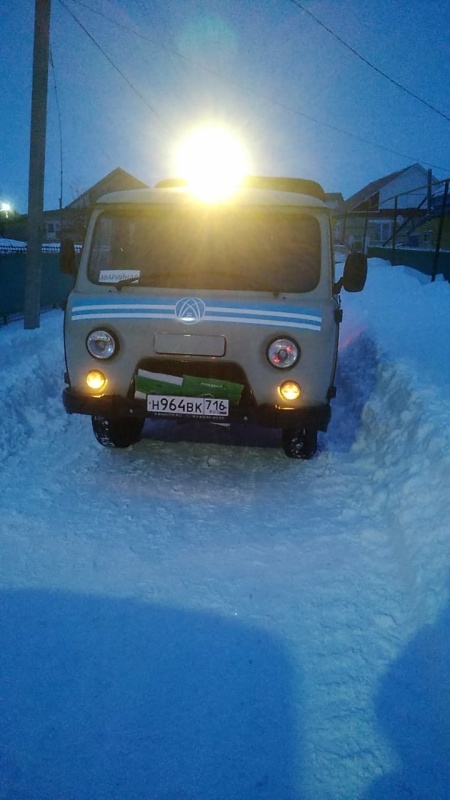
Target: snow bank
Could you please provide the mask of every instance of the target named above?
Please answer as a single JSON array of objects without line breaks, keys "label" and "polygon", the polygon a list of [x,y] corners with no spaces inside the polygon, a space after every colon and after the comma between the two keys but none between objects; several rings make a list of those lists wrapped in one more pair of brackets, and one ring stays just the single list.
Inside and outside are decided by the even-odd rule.
[{"label": "snow bank", "polygon": [[394,536],[392,543],[403,555],[403,578],[416,596],[416,607],[411,610],[414,616],[420,608],[420,617],[424,623],[433,620],[447,598],[449,564],[446,556],[450,527],[450,322],[450,286],[447,282],[424,283],[421,276],[408,268],[393,267],[377,259],[370,259],[367,287],[361,295],[343,295],[344,317],[342,328],[339,375],[347,406],[359,420],[352,451],[360,455],[359,466],[366,470],[369,483],[367,503],[373,513],[383,513]]},{"label": "snow bank", "polygon": [[442,389],[446,397],[450,400],[450,320],[449,316],[450,294],[450,284],[441,278],[433,283],[423,274],[408,267],[391,267],[389,263],[378,259],[369,259],[369,272],[366,288],[361,295],[343,295],[344,306],[346,310],[342,335],[351,335],[356,326],[365,331],[375,340],[393,363],[406,365],[410,379],[419,390],[430,383]]},{"label": "snow bank", "polygon": [[5,457],[15,451],[28,446],[30,442],[55,435],[61,430],[65,422],[64,418],[61,414],[61,396],[64,367],[63,341],[62,337],[63,315],[60,310],[41,315],[41,328],[34,330],[24,330],[22,319],[0,328],[0,371],[2,383],[0,393],[0,461],[5,465]]}]

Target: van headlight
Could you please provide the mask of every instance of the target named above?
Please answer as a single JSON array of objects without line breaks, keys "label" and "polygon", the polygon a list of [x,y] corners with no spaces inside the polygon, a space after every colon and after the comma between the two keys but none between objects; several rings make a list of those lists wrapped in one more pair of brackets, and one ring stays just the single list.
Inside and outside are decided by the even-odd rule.
[{"label": "van headlight", "polygon": [[300,356],[300,347],[293,340],[286,338],[280,338],[273,341],[269,346],[267,352],[267,356],[270,363],[277,368],[285,369],[294,366],[297,362]]},{"label": "van headlight", "polygon": [[105,360],[111,358],[118,348],[117,342],[112,334],[105,330],[93,330],[88,336],[86,342],[86,346],[89,353],[95,358]]}]

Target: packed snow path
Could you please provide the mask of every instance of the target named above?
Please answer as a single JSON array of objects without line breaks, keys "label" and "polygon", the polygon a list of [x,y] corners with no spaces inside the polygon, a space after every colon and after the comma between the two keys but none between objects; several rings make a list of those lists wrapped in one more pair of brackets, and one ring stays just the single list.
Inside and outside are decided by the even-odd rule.
[{"label": "packed snow path", "polygon": [[[88,418],[66,416],[60,400],[63,373],[62,312],[44,314],[39,331],[23,331],[18,323],[0,329],[1,406],[0,541],[1,617],[0,640],[0,799],[5,800],[345,800],[445,800],[450,788],[450,665],[448,587],[450,524],[450,397],[446,343],[430,343],[445,331],[450,295],[447,285],[425,287],[405,272],[372,263],[367,290],[359,297],[345,297],[338,384],[332,423],[314,460],[300,463],[284,458],[276,432],[165,423],[147,425],[143,442],[127,451],[106,451],[95,442]],[[404,347],[397,329],[399,314],[403,319]]]}]

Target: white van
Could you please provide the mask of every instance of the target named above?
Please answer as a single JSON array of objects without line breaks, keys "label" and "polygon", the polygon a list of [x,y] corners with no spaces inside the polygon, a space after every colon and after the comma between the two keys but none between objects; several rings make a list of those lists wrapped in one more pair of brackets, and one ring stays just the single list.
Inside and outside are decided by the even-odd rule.
[{"label": "white van", "polygon": [[[118,192],[104,196],[97,202],[90,220],[75,286],[68,298],[65,316],[66,383],[62,398],[67,412],[91,415],[95,438],[106,447],[127,447],[139,440],[146,418],[193,419],[220,423],[246,422],[279,428],[285,455],[294,458],[310,458],[317,449],[317,431],[326,431],[330,419],[341,315],[339,290],[360,291],[364,285],[368,261],[362,254],[349,254],[342,278],[336,283],[330,217],[320,185],[301,179],[253,177],[229,199],[211,205],[194,198],[186,187],[165,181],[155,188]],[[74,262],[70,247],[64,246],[65,259]]]}]

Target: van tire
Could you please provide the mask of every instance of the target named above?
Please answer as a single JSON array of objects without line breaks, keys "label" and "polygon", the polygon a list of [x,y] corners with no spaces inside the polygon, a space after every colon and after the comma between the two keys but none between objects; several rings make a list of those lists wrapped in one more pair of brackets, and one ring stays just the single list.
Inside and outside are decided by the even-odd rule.
[{"label": "van tire", "polygon": [[304,427],[296,429],[283,429],[282,434],[282,441],[283,449],[287,457],[297,459],[307,460],[313,457],[317,449],[317,430],[313,428],[308,428]]},{"label": "van tire", "polygon": [[92,426],[94,434],[97,440],[102,446],[110,448],[126,448],[136,443],[140,440],[145,420],[137,418],[124,418],[110,419],[99,416],[92,416]]}]

